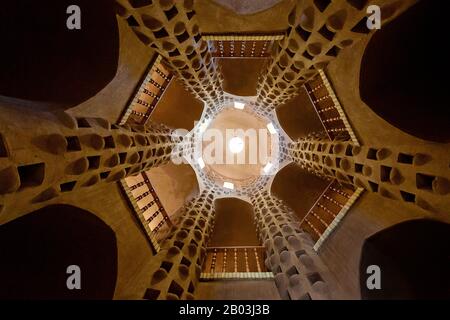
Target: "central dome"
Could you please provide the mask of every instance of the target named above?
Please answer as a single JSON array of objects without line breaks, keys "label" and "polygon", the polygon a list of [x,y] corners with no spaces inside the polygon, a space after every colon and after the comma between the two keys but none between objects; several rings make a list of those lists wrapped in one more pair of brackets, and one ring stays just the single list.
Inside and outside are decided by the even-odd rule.
[{"label": "central dome", "polygon": [[230,140],[228,144],[229,148],[232,153],[241,153],[244,147],[244,142],[242,138],[236,136],[231,139]]},{"label": "central dome", "polygon": [[[235,186],[244,185],[253,178],[260,176],[265,165],[270,161],[271,153],[271,135],[267,128],[268,121],[248,111],[236,109],[231,106],[224,109],[212,120],[205,133],[208,138],[203,138],[202,156],[206,164],[206,168],[214,178],[218,184],[222,185],[225,181],[233,183]],[[207,160],[213,158],[214,162]],[[216,140],[220,140],[219,144]]]}]

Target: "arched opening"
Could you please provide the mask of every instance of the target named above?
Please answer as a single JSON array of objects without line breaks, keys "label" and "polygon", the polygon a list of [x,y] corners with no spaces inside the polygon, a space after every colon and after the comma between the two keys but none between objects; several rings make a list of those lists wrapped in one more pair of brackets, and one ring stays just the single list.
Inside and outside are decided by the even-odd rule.
[{"label": "arched opening", "polygon": [[222,84],[224,91],[225,91],[233,95],[242,96],[257,96],[257,88],[258,78],[261,72],[267,63],[267,59],[237,58],[216,58],[220,67],[224,79]]},{"label": "arched opening", "polygon": [[[150,120],[156,123],[162,123],[170,127],[184,129],[191,131],[195,124],[199,120],[203,112],[204,104],[194,96],[191,92],[187,91],[181,82],[176,77],[173,78],[162,96],[153,112],[151,113]],[[180,100],[183,104],[183,108],[180,108]]]},{"label": "arched opening", "polygon": [[286,103],[281,105],[276,108],[276,115],[281,126],[288,136],[293,140],[302,139],[312,132],[319,132],[325,130],[318,115],[305,89],[300,88],[297,95]]},{"label": "arched opening", "polygon": [[[363,245],[360,263],[360,286],[362,299],[450,299],[450,225],[436,221],[423,219],[407,221],[381,231],[365,240]],[[367,268],[370,264],[379,266],[381,273],[381,290],[367,288],[366,282],[368,277]]]},{"label": "arched opening", "polygon": [[[92,97],[109,83],[114,77],[118,68],[119,45],[118,27],[112,0],[45,0],[41,1],[22,0],[3,2],[0,14],[0,35],[3,45],[0,54],[0,96],[38,102],[35,107],[42,106],[47,109],[56,108],[65,109],[78,104]],[[77,5],[80,9],[80,29],[68,30],[67,21],[75,11],[67,9],[72,5]]]},{"label": "arched opening", "polygon": [[445,84],[441,79],[440,72],[445,78],[448,70],[448,61],[439,54],[445,52],[441,37],[442,31],[446,29],[446,10],[439,10],[440,4],[436,1],[420,1],[397,18],[376,32],[367,46],[362,61],[360,73],[360,92],[362,100],[379,116],[394,126],[414,136],[427,140],[439,142],[450,142],[449,120],[450,112]]},{"label": "arched opening", "polygon": [[285,202],[289,207],[293,209],[300,220],[307,214],[316,201],[327,187],[329,185],[329,181],[324,180],[303,169],[296,164],[293,163],[286,166],[277,173],[272,184],[271,191],[274,195]]},{"label": "arched opening", "polygon": [[209,246],[214,247],[252,246],[259,246],[260,244],[256,233],[256,229],[253,220],[253,206],[249,203],[243,200],[236,198],[220,198],[215,201],[215,208],[216,216],[214,229]]},{"label": "arched opening", "polygon": [[[96,216],[87,211],[68,205],[51,205],[33,212],[6,224],[0,227],[0,299],[113,299],[117,275],[117,247],[115,234],[112,229]],[[75,289],[69,290],[66,284],[67,279],[73,272],[67,274],[67,267],[76,264],[80,269],[80,290]]]}]

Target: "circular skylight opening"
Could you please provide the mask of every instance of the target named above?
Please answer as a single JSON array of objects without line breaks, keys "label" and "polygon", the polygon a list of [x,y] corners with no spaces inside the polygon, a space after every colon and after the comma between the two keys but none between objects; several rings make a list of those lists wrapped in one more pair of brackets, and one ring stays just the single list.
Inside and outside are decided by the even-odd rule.
[{"label": "circular skylight opening", "polygon": [[244,141],[239,137],[234,137],[229,140],[229,148],[232,153],[239,153],[243,150],[244,146]]}]

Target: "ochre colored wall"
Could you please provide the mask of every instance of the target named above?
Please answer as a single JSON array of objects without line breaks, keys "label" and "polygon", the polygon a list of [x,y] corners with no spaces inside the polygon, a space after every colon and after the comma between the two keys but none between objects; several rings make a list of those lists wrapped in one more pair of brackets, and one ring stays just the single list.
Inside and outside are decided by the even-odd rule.
[{"label": "ochre colored wall", "polygon": [[292,163],[285,167],[279,172],[277,174],[272,184],[271,191],[280,199],[284,201],[293,209],[300,220],[305,216],[328,185],[330,183],[324,180],[323,180],[304,170],[296,164]]},{"label": "ochre colored wall", "polygon": [[256,229],[253,223],[253,207],[248,203],[242,200],[235,198],[223,198],[215,201],[216,218],[215,225],[212,237],[208,246],[214,247],[227,246],[256,246],[260,245],[259,241],[256,234]]}]

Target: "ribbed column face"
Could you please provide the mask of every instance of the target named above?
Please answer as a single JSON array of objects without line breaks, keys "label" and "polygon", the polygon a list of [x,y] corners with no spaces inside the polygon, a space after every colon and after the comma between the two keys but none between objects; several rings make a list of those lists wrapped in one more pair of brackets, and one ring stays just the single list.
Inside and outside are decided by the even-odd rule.
[{"label": "ribbed column face", "polygon": [[195,290],[200,277],[203,261],[206,255],[206,246],[212,232],[214,225],[215,212],[214,211],[213,194],[206,191],[185,205],[185,206],[176,227],[174,227],[169,237],[164,241],[158,254],[152,258],[152,276],[150,284],[143,298],[154,300],[159,299],[163,300],[194,299]]},{"label": "ribbed column face", "polygon": [[282,298],[295,300],[304,299],[332,299],[333,286],[334,282],[327,269],[313,248],[314,244],[309,234],[299,228],[299,222],[293,211],[280,200],[266,192],[255,193],[252,199],[255,213],[255,221],[260,239],[267,251],[266,267],[274,273],[277,287]]},{"label": "ribbed column face", "polygon": [[[0,201],[5,212],[2,218],[9,219],[8,215],[21,206],[25,208],[31,205],[43,203],[66,193],[102,183],[116,181],[144,170],[168,163],[171,158],[171,153],[179,141],[178,138],[172,138],[172,130],[161,125],[150,124],[146,127],[134,127],[111,125],[105,120],[97,118],[73,118],[65,115],[63,120],[52,117],[29,116],[23,124],[19,123],[10,128],[4,128],[0,134],[0,138],[4,156],[0,158]],[[33,133],[27,132],[32,122]]]},{"label": "ribbed column face", "polygon": [[[273,61],[260,78],[258,86],[258,104],[269,110],[287,102],[297,95],[299,89],[304,83],[317,75],[319,69],[323,69],[332,61],[337,58],[341,50],[353,44],[373,31],[368,29],[366,25],[367,17],[371,15],[367,13],[367,6],[377,1],[320,1],[307,0],[299,1],[288,16],[289,27],[283,40],[274,44]],[[383,15],[382,24],[386,23],[398,15],[405,4],[394,0],[383,1],[381,8]]]},{"label": "ribbed column face", "polygon": [[196,15],[193,9],[193,0],[177,1],[172,0],[154,1],[137,1],[117,0],[119,14],[126,19],[140,40],[145,44],[153,48],[164,57],[167,64],[178,76],[188,90],[194,94],[197,98],[213,106],[223,102],[223,94],[221,82],[221,74],[209,50],[207,41],[202,40]]},{"label": "ribbed column face", "polygon": [[448,213],[450,205],[450,172],[448,168],[448,150],[447,146],[429,143],[415,145],[385,146],[356,146],[351,142],[332,142],[325,140],[308,138],[292,143],[288,148],[293,161],[312,173],[322,177],[337,178],[340,182],[350,184],[378,194],[384,197],[414,204],[428,211],[444,213]]}]

